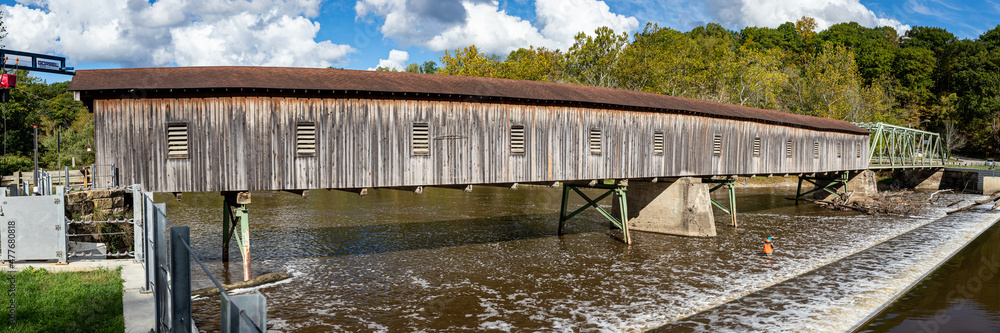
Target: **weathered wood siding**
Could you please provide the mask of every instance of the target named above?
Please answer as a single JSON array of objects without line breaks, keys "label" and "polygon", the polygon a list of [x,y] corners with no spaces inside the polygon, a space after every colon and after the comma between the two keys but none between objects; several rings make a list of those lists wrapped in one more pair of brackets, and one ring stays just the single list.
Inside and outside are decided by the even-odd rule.
[{"label": "weathered wood siding", "polygon": [[[95,99],[97,163],[118,165],[122,184],[142,183],[151,191],[170,192],[347,188],[527,182],[693,176],[793,174],[867,169],[868,136],[828,132],[751,122],[675,114],[569,107],[446,101],[341,98],[215,97],[195,98]],[[166,125],[177,122],[188,123],[189,157],[185,159],[167,159]],[[296,157],[296,123],[317,122],[317,154],[313,157]],[[411,126],[421,121],[430,124],[430,155],[411,155]],[[510,149],[510,125],[525,125],[525,156],[512,156]],[[591,155],[589,141],[590,129],[602,130],[602,154]],[[653,155],[653,132],[664,132],[664,154]],[[721,156],[713,156],[713,138],[722,134]],[[793,157],[786,157],[785,141],[794,141]],[[760,156],[753,156],[753,141],[761,138]],[[814,157],[813,143],[819,143],[819,158]]]}]

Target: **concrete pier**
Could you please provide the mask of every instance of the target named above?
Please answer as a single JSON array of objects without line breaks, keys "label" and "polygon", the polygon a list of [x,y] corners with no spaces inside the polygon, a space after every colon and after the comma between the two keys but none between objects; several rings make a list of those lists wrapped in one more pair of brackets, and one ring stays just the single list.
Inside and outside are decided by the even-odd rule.
[{"label": "concrete pier", "polygon": [[[630,182],[628,189],[628,225],[631,230],[686,236],[705,237],[712,237],[716,236],[715,222],[709,195],[709,184],[702,183],[700,178],[678,178],[680,179],[655,182]],[[617,201],[614,208],[617,209]]]}]

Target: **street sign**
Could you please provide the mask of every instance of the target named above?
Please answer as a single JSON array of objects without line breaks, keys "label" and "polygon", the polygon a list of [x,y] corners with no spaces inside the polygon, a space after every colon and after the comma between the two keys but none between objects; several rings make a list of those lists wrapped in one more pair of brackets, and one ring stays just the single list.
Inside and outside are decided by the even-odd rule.
[{"label": "street sign", "polygon": [[31,71],[70,75],[74,75],[73,67],[66,67],[66,61],[64,57],[60,57],[19,51],[0,49],[0,62],[3,68],[12,69],[21,69]]}]

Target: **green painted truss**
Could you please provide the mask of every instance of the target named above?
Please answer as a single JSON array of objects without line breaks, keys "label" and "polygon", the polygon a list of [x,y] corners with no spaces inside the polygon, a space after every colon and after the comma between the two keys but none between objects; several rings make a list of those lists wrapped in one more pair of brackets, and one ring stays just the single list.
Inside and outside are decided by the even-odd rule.
[{"label": "green painted truss", "polygon": [[858,126],[870,131],[869,160],[870,169],[920,168],[929,167],[943,167],[946,157],[939,134],[910,128],[880,123],[854,123]]}]

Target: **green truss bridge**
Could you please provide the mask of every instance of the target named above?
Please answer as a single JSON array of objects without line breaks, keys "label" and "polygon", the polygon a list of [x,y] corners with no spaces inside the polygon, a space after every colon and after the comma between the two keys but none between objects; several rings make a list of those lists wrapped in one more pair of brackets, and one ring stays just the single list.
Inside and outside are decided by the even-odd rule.
[{"label": "green truss bridge", "polygon": [[870,131],[869,142],[869,168],[874,170],[883,169],[931,168],[940,168],[945,167],[946,154],[939,134],[920,130],[877,122],[854,123],[860,127]]}]

